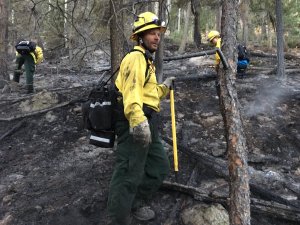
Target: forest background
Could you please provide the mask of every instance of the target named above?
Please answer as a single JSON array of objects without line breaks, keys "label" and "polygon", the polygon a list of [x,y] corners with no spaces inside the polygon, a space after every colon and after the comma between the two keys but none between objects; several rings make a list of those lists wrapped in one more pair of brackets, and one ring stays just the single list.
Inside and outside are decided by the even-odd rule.
[{"label": "forest background", "polygon": [[[123,51],[119,51],[120,56],[116,63],[117,65],[122,55],[131,48],[132,44],[129,39],[135,15],[145,10],[153,11],[158,13],[161,8],[160,15],[167,23],[168,29],[165,37],[179,45],[179,52],[183,54],[186,44],[194,44],[199,48],[202,43],[206,43],[206,35],[212,28],[220,31],[221,27],[222,0],[197,0],[185,1],[181,0],[137,1],[81,0],[1,0],[1,36],[0,40],[1,48],[1,67],[4,77],[8,78],[7,68],[5,64],[9,63],[15,52],[14,46],[20,38],[35,39],[44,50],[46,59],[58,59],[63,56],[68,57],[71,67],[80,69],[96,49],[102,49],[109,59],[112,51],[110,51],[111,43],[118,41],[123,43]],[[276,46],[276,28],[275,1],[271,0],[260,1],[256,0],[239,0],[237,41],[256,48],[265,47],[271,49]],[[284,25],[285,51],[289,48],[298,48],[300,44],[299,38],[300,32],[300,19],[299,15],[300,7],[299,0],[286,0],[281,2]],[[111,40],[111,30],[116,31],[118,40]],[[120,23],[116,24],[111,23],[114,15]]]}]

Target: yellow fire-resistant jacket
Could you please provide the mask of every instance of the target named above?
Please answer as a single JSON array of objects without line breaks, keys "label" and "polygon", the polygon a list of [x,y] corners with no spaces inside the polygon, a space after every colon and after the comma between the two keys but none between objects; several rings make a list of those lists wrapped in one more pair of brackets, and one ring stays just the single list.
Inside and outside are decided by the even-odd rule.
[{"label": "yellow fire-resistant jacket", "polygon": [[147,78],[149,75],[149,80],[147,81],[145,74],[147,66],[146,61],[144,55],[140,52],[141,50],[145,54],[145,50],[139,46],[135,46],[134,49],[139,51],[134,51],[126,55],[122,61],[120,66],[120,70],[115,83],[117,87],[122,94],[123,98],[124,112],[125,116],[129,122],[130,127],[134,127],[147,119],[143,111],[143,105],[145,104],[157,112],[161,111],[160,110],[160,100],[168,94],[169,90],[165,85],[157,83],[154,64],[149,60],[147,62],[151,64],[148,70]]},{"label": "yellow fire-resistant jacket", "polygon": [[[215,64],[217,67],[220,63],[220,58],[218,54],[216,52],[215,57]],[[219,48],[220,50],[221,46],[221,38],[218,38],[216,45],[216,48]]]},{"label": "yellow fire-resistant jacket", "polygon": [[[44,58],[43,57],[43,52],[41,47],[37,46],[36,47],[35,51],[30,53],[31,56],[33,57],[35,64],[38,64],[42,62]],[[20,55],[17,51],[16,54],[18,56]]]}]

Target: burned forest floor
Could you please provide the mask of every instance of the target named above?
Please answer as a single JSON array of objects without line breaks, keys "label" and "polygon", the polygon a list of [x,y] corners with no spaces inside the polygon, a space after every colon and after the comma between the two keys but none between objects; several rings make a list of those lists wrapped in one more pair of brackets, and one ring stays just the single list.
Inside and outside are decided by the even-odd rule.
[{"label": "burned forest floor", "polygon": [[[108,66],[109,62],[102,51],[98,51],[88,60],[89,64],[80,71],[72,70],[65,61],[55,62],[48,60],[38,66],[34,79],[35,94],[24,94],[24,74],[19,85],[12,82],[3,84],[0,98],[0,225],[105,225],[107,220],[106,205],[109,185],[115,158],[114,149],[100,148],[89,144],[88,131],[83,128],[81,104],[86,100],[90,90],[96,85],[102,74],[101,70]],[[251,212],[251,225],[295,225],[300,223],[300,70],[300,52],[295,52],[295,58],[286,60],[286,82],[282,83],[276,76],[275,67],[277,58],[252,56],[250,66],[244,78],[235,80],[248,148],[248,165],[255,176],[251,176],[255,188],[251,189],[251,197],[260,200],[293,208],[290,212],[281,213],[279,209],[264,210],[254,206]],[[179,78],[175,83],[175,103],[178,147],[179,153],[179,171],[176,175],[172,170],[167,181],[197,188],[205,198],[201,198],[163,186],[150,202],[157,215],[153,221],[143,223],[133,220],[132,224],[167,225],[197,224],[187,221],[196,205],[217,206],[223,210],[228,209],[226,198],[228,194],[228,177],[215,167],[220,162],[227,162],[226,145],[223,120],[220,112],[218,98],[216,94],[213,57],[206,56],[168,62],[164,63],[164,76],[175,76]],[[167,98],[161,102],[160,127],[163,144],[173,164],[172,146],[166,141],[171,138],[170,100]],[[175,55],[171,48],[165,52],[168,56]],[[213,161],[214,166],[209,166],[207,158]],[[222,224],[209,222],[203,224]],[[254,174],[261,174],[260,179]]]}]

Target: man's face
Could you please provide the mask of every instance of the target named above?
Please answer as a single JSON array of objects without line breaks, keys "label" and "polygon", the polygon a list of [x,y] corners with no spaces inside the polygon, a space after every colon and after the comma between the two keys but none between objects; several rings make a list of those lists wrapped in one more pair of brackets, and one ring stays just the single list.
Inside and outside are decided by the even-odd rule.
[{"label": "man's face", "polygon": [[215,38],[213,38],[210,42],[211,46],[216,46],[218,39],[216,36]]},{"label": "man's face", "polygon": [[157,49],[160,41],[161,33],[160,29],[158,28],[153,28],[155,29],[151,29],[144,32],[142,39],[144,43],[150,52],[155,52]]}]

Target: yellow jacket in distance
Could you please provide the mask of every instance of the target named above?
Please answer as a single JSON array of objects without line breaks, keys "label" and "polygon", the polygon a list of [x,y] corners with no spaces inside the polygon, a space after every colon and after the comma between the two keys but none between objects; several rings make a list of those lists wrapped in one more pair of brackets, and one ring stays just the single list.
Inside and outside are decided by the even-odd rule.
[{"label": "yellow jacket in distance", "polygon": [[121,93],[123,97],[124,112],[125,116],[129,122],[130,127],[134,127],[147,119],[143,111],[143,106],[144,104],[151,108],[157,112],[161,111],[160,110],[160,100],[164,97],[169,93],[169,89],[165,85],[157,83],[154,64],[149,59],[148,62],[150,65],[148,70],[148,74],[145,76],[147,66],[146,61],[144,56],[141,52],[145,53],[145,50],[139,46],[135,46],[134,49],[139,51],[133,51],[127,54],[122,61],[120,67],[119,73],[115,82],[116,86]]},{"label": "yellow jacket in distance", "polygon": [[[215,64],[217,67],[220,63],[220,58],[217,52],[215,55]],[[218,38],[217,42],[215,47],[221,49],[221,38]]]}]

